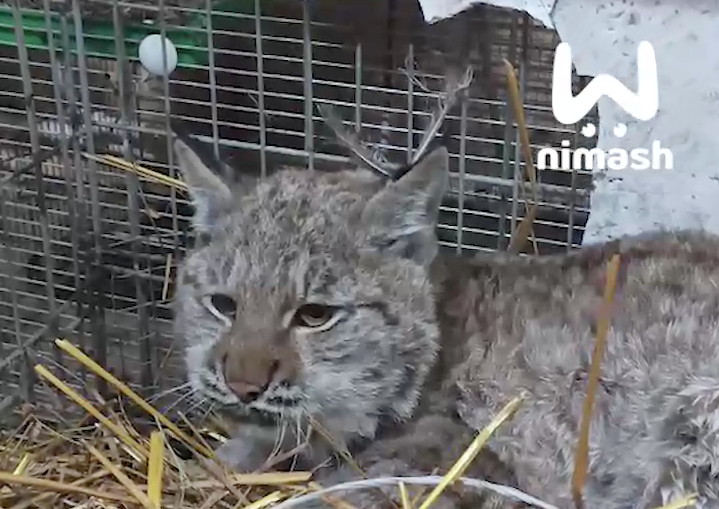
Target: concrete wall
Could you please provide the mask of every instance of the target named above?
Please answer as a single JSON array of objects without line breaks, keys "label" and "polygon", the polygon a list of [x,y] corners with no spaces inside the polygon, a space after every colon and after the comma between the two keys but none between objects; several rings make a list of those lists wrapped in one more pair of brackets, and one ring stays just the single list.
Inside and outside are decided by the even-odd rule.
[{"label": "concrete wall", "polygon": [[[493,0],[484,2],[524,10],[547,25],[554,26],[562,40],[569,43],[578,74],[593,76],[606,72],[616,77],[632,90],[636,90],[636,50],[639,40],[649,40],[656,51],[659,80],[659,113],[649,122],[639,122],[630,117],[610,99],[604,97],[599,104],[600,122],[597,147],[603,149],[649,147],[654,139],[674,152],[674,169],[658,171],[652,170],[595,171],[595,187],[591,201],[591,211],[584,239],[584,244],[615,238],[621,235],[663,228],[702,228],[719,233],[719,143],[719,61],[716,56],[716,35],[719,28],[719,0],[629,0],[608,2],[604,0]],[[447,0],[420,0],[427,20],[432,21],[455,13],[472,2]],[[619,121],[629,126],[626,135],[620,139],[613,135],[613,128]]]}]

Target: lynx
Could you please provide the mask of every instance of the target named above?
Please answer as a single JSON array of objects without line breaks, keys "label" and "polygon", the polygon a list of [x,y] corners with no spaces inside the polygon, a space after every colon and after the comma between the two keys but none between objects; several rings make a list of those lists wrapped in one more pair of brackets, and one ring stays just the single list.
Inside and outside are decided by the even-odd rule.
[{"label": "lynx", "polygon": [[[203,240],[185,260],[176,291],[175,333],[185,342],[189,379],[200,395],[238,419],[237,435],[219,451],[221,457],[243,471],[258,469],[273,447],[289,451],[307,428],[307,418],[314,415],[334,438],[346,446],[366,476],[444,473],[477,434],[512,397],[525,395],[523,406],[495,434],[466,475],[508,484],[559,507],[572,507],[570,484],[596,324],[605,284],[607,261],[620,252],[622,265],[591,429],[589,478],[583,495],[589,509],[651,508],[697,491],[699,507],[719,506],[719,239],[703,232],[657,232],[589,246],[567,254],[531,257],[500,253],[461,258],[439,252],[435,232],[439,204],[447,182],[449,160],[446,148],[434,148],[398,180],[389,181],[364,168],[327,172],[287,168],[259,181],[229,182],[181,138],[175,144],[176,155],[195,206],[194,227]],[[499,502],[462,489],[443,496],[444,507],[475,507]],[[317,472],[319,483],[329,484],[361,476],[340,459]],[[294,459],[315,467],[335,449],[316,439]],[[379,495],[355,492],[345,499],[361,508],[384,507],[388,502]]]}]

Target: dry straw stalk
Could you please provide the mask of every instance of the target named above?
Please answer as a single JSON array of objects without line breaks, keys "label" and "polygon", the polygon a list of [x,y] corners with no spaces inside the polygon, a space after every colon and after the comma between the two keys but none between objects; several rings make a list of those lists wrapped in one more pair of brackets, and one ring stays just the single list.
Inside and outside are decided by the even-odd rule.
[{"label": "dry straw stalk", "polygon": [[[74,402],[89,415],[77,424],[67,423],[59,430],[31,416],[24,420],[22,429],[11,436],[1,450],[12,451],[17,460],[11,472],[0,472],[0,483],[10,488],[0,493],[0,507],[15,509],[54,506],[61,501],[74,507],[116,507],[100,503],[120,503],[124,507],[150,509],[234,508],[259,509],[281,505],[314,493],[339,509],[353,509],[351,505],[338,498],[323,494],[324,488],[313,481],[311,472],[229,474],[213,461],[214,454],[195,426],[190,426],[195,437],[190,436],[131,389],[66,340],[57,339],[57,346],[110,384],[124,397],[155,419],[158,427],[145,438],[137,431],[122,409],[118,412],[111,410],[112,405],[105,401],[91,402],[39,363],[34,369],[42,378]],[[510,403],[477,438],[420,506],[428,509],[444,489],[458,479],[496,429],[517,410],[520,398]],[[194,456],[187,460],[180,460],[166,438],[168,432],[189,447]],[[399,488],[403,509],[412,508],[406,489]],[[27,489],[44,490],[39,495]],[[93,420],[101,426],[92,425]]]}]

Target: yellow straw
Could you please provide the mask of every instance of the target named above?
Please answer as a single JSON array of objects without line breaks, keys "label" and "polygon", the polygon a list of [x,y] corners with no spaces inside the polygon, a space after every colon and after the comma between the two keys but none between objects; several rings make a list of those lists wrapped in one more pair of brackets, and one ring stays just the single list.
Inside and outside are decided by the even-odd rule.
[{"label": "yellow straw", "polygon": [[40,375],[58,388],[62,392],[120,438],[130,449],[140,455],[143,460],[148,458],[148,453],[146,449],[129,435],[126,429],[110,420],[105,416],[94,406],[79,394],[68,386],[49,371],[44,366],[37,364],[34,369]]},{"label": "yellow straw", "polygon": [[151,180],[171,186],[183,190],[187,190],[187,185],[182,181],[165,175],[136,164],[131,163],[121,158],[110,155],[94,155],[87,153],[83,153],[85,158],[119,169],[137,174]]},{"label": "yellow straw", "polygon": [[197,451],[208,457],[213,457],[213,452],[184,433],[173,423],[166,417],[150,405],[142,398],[133,391],[125,384],[108,372],[79,349],[64,339],[56,339],[55,342],[57,346],[72,356],[91,370],[111,384],[116,387],[119,391],[168,428],[176,437],[192,447]]},{"label": "yellow straw", "polygon": [[164,463],[164,436],[162,432],[158,431],[154,431],[151,435],[150,448],[150,454],[147,471],[148,482],[147,493],[148,498],[151,504],[157,509],[161,509],[162,486],[162,482]]},{"label": "yellow straw", "polygon": [[116,477],[116,478],[145,509],[155,509],[146,495],[138,486],[97,449],[87,443],[86,446],[92,455],[112,474]]},{"label": "yellow straw", "polygon": [[508,403],[497,415],[488,426],[484,428],[460,457],[442,480],[428,496],[418,509],[428,509],[448,486],[456,481],[464,472],[479,453],[492,434],[507,420],[512,417],[519,407],[522,402],[522,397],[517,397]]}]

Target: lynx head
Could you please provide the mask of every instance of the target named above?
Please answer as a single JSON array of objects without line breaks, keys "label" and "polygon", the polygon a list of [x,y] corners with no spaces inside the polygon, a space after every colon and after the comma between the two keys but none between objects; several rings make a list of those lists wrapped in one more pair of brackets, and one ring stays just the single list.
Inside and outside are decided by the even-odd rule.
[{"label": "lynx head", "polygon": [[428,270],[437,250],[435,228],[440,201],[446,185],[448,156],[444,147],[432,151],[397,181],[387,181],[364,169],[324,172],[301,169],[282,170],[268,178],[236,185],[227,182],[181,139],[175,142],[175,152],[196,211],[192,225],[206,241],[189,254],[180,272],[175,297],[175,333],[184,342],[190,380],[195,390],[224,409],[286,416],[321,415],[327,425],[347,435],[372,436],[380,415],[402,420],[412,413],[422,385],[437,353],[438,332]]}]

